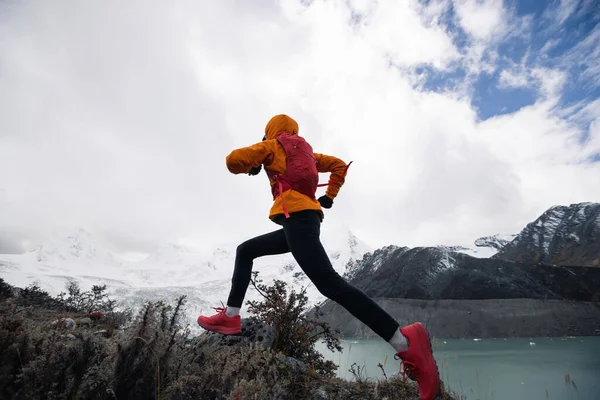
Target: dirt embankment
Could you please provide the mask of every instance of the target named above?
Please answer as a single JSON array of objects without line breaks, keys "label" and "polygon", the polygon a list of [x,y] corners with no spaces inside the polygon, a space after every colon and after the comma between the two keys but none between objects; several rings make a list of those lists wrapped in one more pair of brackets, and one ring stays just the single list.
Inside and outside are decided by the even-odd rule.
[{"label": "dirt embankment", "polygon": [[[503,337],[546,337],[569,336],[600,336],[600,302],[581,302],[561,300],[517,299],[465,300],[422,300],[378,298],[374,299],[402,325],[418,321],[424,322],[432,335],[441,338],[480,338]],[[322,308],[326,319],[333,328],[339,329],[344,337],[358,337],[365,338],[376,337],[375,333],[340,306],[331,302]]]}]

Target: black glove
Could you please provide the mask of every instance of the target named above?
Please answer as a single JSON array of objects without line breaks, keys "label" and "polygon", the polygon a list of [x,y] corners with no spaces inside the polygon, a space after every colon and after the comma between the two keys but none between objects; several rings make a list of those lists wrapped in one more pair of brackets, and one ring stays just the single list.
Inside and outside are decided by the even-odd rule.
[{"label": "black glove", "polygon": [[318,200],[320,204],[323,208],[327,208],[327,209],[331,208],[333,204],[333,200],[329,197],[325,195],[322,195]]},{"label": "black glove", "polygon": [[258,175],[260,172],[262,168],[262,165],[258,165],[260,166],[255,167],[254,166],[248,174],[248,175],[253,176]]}]

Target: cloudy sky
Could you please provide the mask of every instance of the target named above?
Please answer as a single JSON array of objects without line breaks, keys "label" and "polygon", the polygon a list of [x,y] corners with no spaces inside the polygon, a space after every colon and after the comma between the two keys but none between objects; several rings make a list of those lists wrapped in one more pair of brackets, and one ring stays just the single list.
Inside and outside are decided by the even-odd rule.
[{"label": "cloudy sky", "polygon": [[286,113],[300,122],[300,132],[317,150],[353,162],[345,185],[326,216],[326,227],[346,227],[372,246],[462,244],[492,233],[516,233],[551,205],[600,200],[600,8],[597,0],[524,1],[478,0],[382,1],[324,0],[196,1],[0,1],[0,252],[19,252],[47,238],[83,227],[121,251],[145,251],[155,243],[172,242],[203,246],[239,240],[277,228],[267,217],[271,199],[266,176],[231,175],[224,165],[230,150],[260,141],[267,121],[273,114]]}]

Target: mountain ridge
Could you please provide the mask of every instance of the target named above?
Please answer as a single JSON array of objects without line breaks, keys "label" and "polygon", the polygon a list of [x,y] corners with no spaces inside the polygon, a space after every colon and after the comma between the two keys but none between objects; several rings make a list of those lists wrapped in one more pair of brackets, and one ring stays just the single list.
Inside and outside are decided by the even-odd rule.
[{"label": "mountain ridge", "polygon": [[[600,286],[596,274],[600,268],[575,269],[565,263],[558,268],[545,260],[533,263],[508,259],[512,252],[523,251],[526,258],[533,248],[548,241],[548,254],[553,254],[551,249],[561,249],[559,240],[572,238],[568,229],[578,230],[582,224],[597,224],[596,203],[581,203],[569,206],[554,206],[545,211],[552,216],[550,223],[536,223],[544,214],[528,225],[518,234],[498,234],[477,238],[471,247],[448,245],[412,247],[390,244],[373,250],[347,229],[330,232],[324,229],[322,240],[336,270],[349,281],[375,298],[409,298],[426,300],[453,299],[519,298],[550,299],[568,298],[577,301],[594,301],[598,296],[592,285]],[[236,243],[222,244],[206,252],[173,243],[158,246],[140,261],[121,261],[83,228],[62,239],[52,239],[25,253],[17,255],[0,255],[0,273],[10,284],[23,287],[31,283],[37,283],[53,295],[63,291],[67,282],[74,279],[79,281],[84,290],[94,284],[106,283],[117,299],[130,306],[141,305],[146,297],[169,300],[184,292],[195,301],[195,312],[199,313],[226,300],[234,263]],[[275,279],[283,280],[298,291],[306,287],[309,303],[315,305],[327,301],[306,277],[290,254],[255,259],[255,270],[265,282]],[[579,239],[578,246],[569,246],[572,255],[584,247],[589,243]],[[541,227],[545,241],[530,240]],[[257,294],[250,286],[245,300],[255,299]],[[595,233],[595,225],[580,231]]]},{"label": "mountain ridge", "polygon": [[511,242],[506,244],[493,258],[530,263],[536,263],[540,262],[549,264],[566,265],[600,266],[600,203],[583,202],[565,206],[557,205],[551,207],[522,230]]}]

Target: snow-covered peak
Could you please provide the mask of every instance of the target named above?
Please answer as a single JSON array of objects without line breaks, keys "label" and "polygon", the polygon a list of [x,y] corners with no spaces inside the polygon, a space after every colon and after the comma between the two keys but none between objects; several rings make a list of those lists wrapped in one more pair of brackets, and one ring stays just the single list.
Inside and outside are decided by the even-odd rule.
[{"label": "snow-covered peak", "polygon": [[573,204],[566,206],[553,206],[524,228],[512,241],[501,249],[494,257],[521,262],[580,265],[594,265],[600,253],[600,204],[586,202]]},{"label": "snow-covered peak", "polygon": [[460,250],[465,250],[458,246],[437,246],[436,248],[438,252],[439,257],[437,262],[431,272],[438,273],[445,270],[452,269],[455,267],[455,262],[454,253],[460,252]]},{"label": "snow-covered peak", "polygon": [[[596,203],[585,202],[573,204],[566,206],[559,205],[551,207],[533,222],[527,225],[519,235],[513,240],[513,244],[518,244],[524,240],[532,239],[543,249],[544,254],[548,255],[550,244],[556,236],[567,236],[577,240],[578,238],[573,231],[587,220],[598,209],[600,205]],[[600,214],[595,218],[600,228]]]},{"label": "snow-covered peak", "polygon": [[323,230],[321,236],[321,240],[326,251],[327,252],[336,271],[342,275],[346,272],[347,264],[353,260],[359,260],[367,253],[372,251],[372,248],[362,241],[347,228],[340,228],[336,229],[332,228]]},{"label": "snow-covered peak", "polygon": [[160,246],[159,246],[144,259],[139,262],[154,263],[158,263],[168,265],[181,265],[188,264],[191,259],[196,259],[200,257],[200,254],[190,247],[170,243]]},{"label": "snow-covered peak", "polygon": [[64,237],[53,238],[45,241],[38,247],[30,250],[30,253],[34,253],[38,262],[67,262],[90,263],[105,263],[111,265],[119,264],[110,251],[107,250],[104,245],[97,240],[91,233],[84,229],[80,228],[74,233],[68,236]]},{"label": "snow-covered peak", "polygon": [[517,235],[515,234],[495,234],[497,235],[481,237],[474,242],[475,246],[482,248],[486,247],[496,249],[494,250],[499,250],[512,241]]},{"label": "snow-covered peak", "polygon": [[500,250],[514,239],[518,235],[510,234],[494,234],[496,235],[482,237],[477,239],[473,242],[474,246],[465,246],[461,245],[447,246],[435,246],[440,249],[445,249],[448,251],[465,254],[477,258],[489,258],[496,254]]}]

